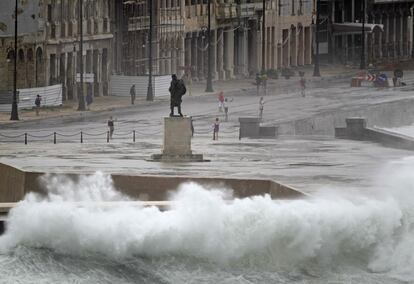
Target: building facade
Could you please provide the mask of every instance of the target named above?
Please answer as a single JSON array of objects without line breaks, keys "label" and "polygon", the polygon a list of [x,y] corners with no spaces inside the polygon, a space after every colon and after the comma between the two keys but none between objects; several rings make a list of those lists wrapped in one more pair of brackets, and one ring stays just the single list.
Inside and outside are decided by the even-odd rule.
[{"label": "building facade", "polygon": [[[92,93],[96,96],[108,94],[108,85],[111,67],[112,40],[113,36],[110,29],[110,8],[113,3],[107,0],[83,0],[83,20],[79,19],[79,1],[67,0],[19,0],[17,64],[18,68],[18,88],[41,87],[61,83],[63,87],[63,99],[77,99],[78,85],[76,81],[76,75],[80,70],[80,60],[83,60],[85,73],[94,73],[94,82],[87,85],[87,91]],[[1,1],[0,6],[0,24],[2,28],[0,32],[1,45],[0,50],[0,78],[6,78],[0,81],[0,90],[11,90],[13,85],[14,51],[14,1]],[[81,21],[83,25],[84,51],[82,57],[79,51],[79,29]]]},{"label": "building facade", "polygon": [[[312,22],[314,11],[314,1],[296,0],[265,0],[265,38],[262,40],[263,0],[211,0],[211,33],[213,78],[222,80],[253,75],[263,68],[267,70],[311,64],[312,58]],[[208,19],[208,0],[157,0],[152,2],[154,24],[153,53],[154,57],[153,64],[154,73],[160,75],[176,73],[180,75],[186,74],[196,80],[202,80],[207,77],[208,41],[207,33]],[[115,39],[113,60],[115,73],[129,75],[140,75],[147,74],[149,61],[148,52],[149,14],[148,1],[131,1],[117,2],[115,9]]]},{"label": "building facade", "polygon": [[[399,1],[385,0],[322,0],[320,5],[320,9],[323,20],[321,36],[322,40],[322,53],[328,55],[328,59],[333,63],[354,64],[359,64],[361,59],[362,47],[365,46],[365,57],[368,64],[378,64],[390,62],[396,62],[412,58],[413,52],[413,14],[414,0]],[[365,37],[364,44],[362,44],[362,22],[365,21]]]}]

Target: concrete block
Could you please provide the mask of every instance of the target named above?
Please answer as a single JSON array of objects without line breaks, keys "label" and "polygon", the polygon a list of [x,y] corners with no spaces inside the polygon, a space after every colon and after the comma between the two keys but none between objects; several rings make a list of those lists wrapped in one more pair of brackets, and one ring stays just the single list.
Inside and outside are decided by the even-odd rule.
[{"label": "concrete block", "polygon": [[339,138],[355,140],[370,141],[382,144],[383,145],[389,147],[401,149],[414,150],[414,139],[400,134],[387,131],[381,129],[371,128],[366,127],[367,125],[366,119],[362,118],[347,118],[346,121],[347,128],[335,128],[335,137]]},{"label": "concrete block", "polygon": [[276,138],[277,136],[277,127],[259,127],[259,136],[262,138]]},{"label": "concrete block", "polygon": [[254,117],[245,117],[243,118],[239,118],[240,126],[240,138],[247,137],[254,138],[258,138],[260,133],[260,122],[259,118]]},{"label": "concrete block", "polygon": [[367,123],[365,118],[357,117],[353,117],[355,118],[347,118],[346,121],[346,127],[348,135],[352,136],[355,139],[359,140],[363,140],[364,138],[364,134]]}]

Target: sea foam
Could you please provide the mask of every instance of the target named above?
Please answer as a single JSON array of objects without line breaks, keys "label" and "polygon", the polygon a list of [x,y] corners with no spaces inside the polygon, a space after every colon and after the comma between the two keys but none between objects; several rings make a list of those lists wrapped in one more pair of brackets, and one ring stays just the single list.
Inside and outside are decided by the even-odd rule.
[{"label": "sea foam", "polygon": [[115,190],[110,177],[100,173],[84,177],[76,183],[64,177],[44,177],[44,185],[49,193],[46,197],[32,192],[10,212],[7,231],[0,239],[0,252],[7,253],[19,246],[51,249],[59,253],[84,256],[91,254],[101,254],[112,258],[123,259],[135,256],[158,257],[175,255],[193,257],[220,264],[247,263],[252,266],[273,268],[278,267],[300,266],[311,263],[326,266],[332,266],[356,262],[369,271],[392,274],[405,280],[413,278],[414,257],[412,253],[414,233],[414,221],[412,192],[414,188],[413,158],[389,166],[379,180],[378,194],[346,196],[339,195],[317,196],[294,200],[273,200],[268,196],[257,196],[241,199],[232,198],[231,191],[222,189],[207,189],[195,183],[184,183],[169,197],[173,204],[169,211],[161,211],[155,207],[141,207],[127,203],[109,207],[96,206],[92,204],[81,206],[76,202],[129,201],[130,199]]}]

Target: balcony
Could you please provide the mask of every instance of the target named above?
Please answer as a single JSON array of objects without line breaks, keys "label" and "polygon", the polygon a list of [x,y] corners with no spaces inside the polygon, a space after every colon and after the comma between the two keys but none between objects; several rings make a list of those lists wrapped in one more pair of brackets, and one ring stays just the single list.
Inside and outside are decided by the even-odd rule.
[{"label": "balcony", "polygon": [[253,17],[257,16],[257,11],[261,11],[263,7],[262,4],[261,0],[260,2],[252,3],[244,3],[237,5],[238,11],[237,10],[239,17],[246,18]]},{"label": "balcony", "polygon": [[108,33],[110,32],[109,25],[109,19],[105,17],[103,20],[103,33]]},{"label": "balcony", "polygon": [[216,7],[216,19],[222,20],[229,19],[233,19],[238,17],[237,10],[237,6],[236,4],[218,3]]},{"label": "balcony", "polygon": [[128,31],[132,31],[147,30],[149,27],[149,16],[144,16],[140,17],[133,17],[128,19]]}]

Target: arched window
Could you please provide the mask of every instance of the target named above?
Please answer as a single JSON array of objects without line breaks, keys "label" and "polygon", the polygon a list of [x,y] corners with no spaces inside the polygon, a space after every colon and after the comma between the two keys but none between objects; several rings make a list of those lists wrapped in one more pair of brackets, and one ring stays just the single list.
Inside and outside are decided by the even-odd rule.
[{"label": "arched window", "polygon": [[41,53],[43,53],[41,48],[39,46],[36,51],[36,62],[37,64],[41,64],[43,59],[42,60],[43,54]]},{"label": "arched window", "polygon": [[44,85],[44,72],[43,67],[44,69],[43,56],[43,52],[41,47],[38,47],[36,50],[36,55],[35,74],[35,85],[38,87]]},{"label": "arched window", "polygon": [[27,59],[30,63],[31,62],[33,61],[33,49],[31,48],[29,48],[27,52]]},{"label": "arched window", "polygon": [[11,62],[14,61],[14,56],[15,58],[14,54],[14,50],[10,50],[7,54],[7,62]]},{"label": "arched window", "polygon": [[20,49],[18,52],[18,58],[20,63],[24,63],[25,59],[25,57],[23,49]]}]

